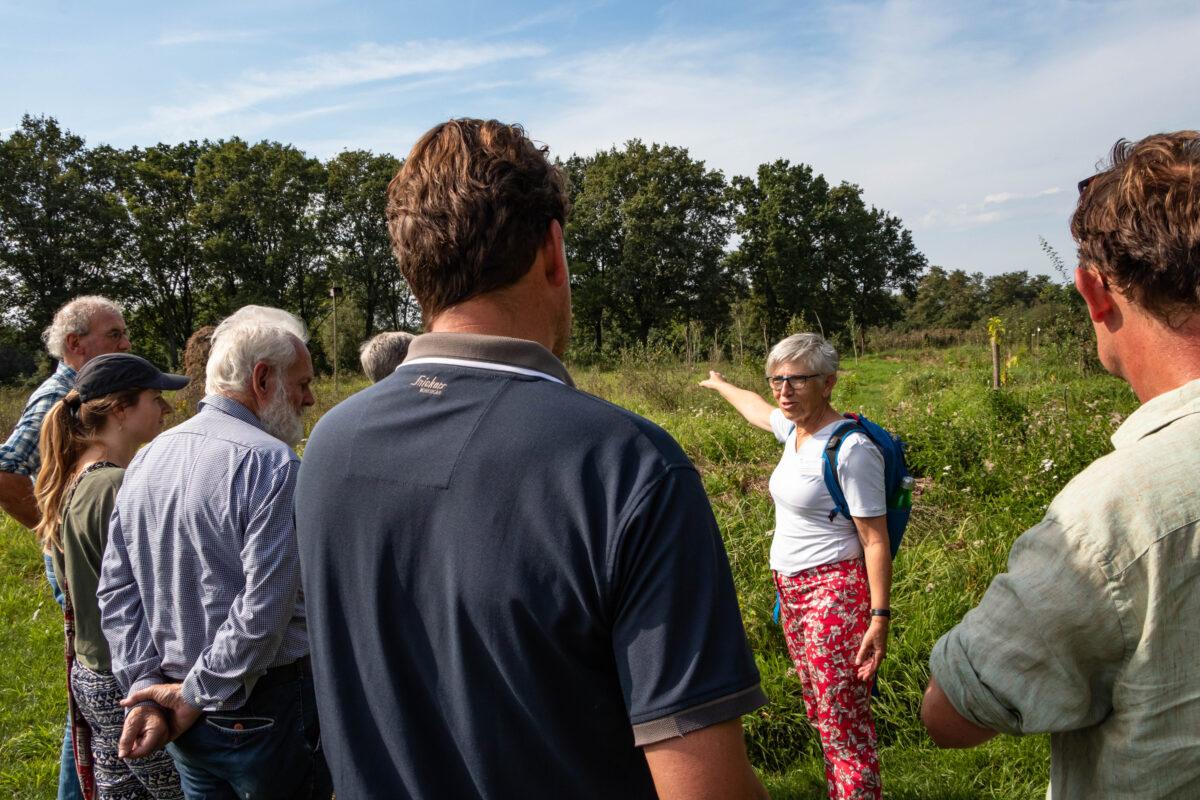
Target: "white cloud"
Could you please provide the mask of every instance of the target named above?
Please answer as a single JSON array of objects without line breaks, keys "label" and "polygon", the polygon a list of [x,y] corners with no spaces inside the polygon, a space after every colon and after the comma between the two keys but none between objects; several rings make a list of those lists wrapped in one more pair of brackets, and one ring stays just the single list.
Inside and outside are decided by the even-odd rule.
[{"label": "white cloud", "polygon": [[152,107],[149,126],[174,129],[193,129],[269,102],[300,98],[323,91],[340,90],[376,82],[456,72],[501,61],[536,56],[546,52],[542,46],[519,44],[473,45],[459,42],[417,42],[396,46],[365,44],[348,51],[311,56],[281,69],[248,71],[220,87],[199,93],[197,98],[181,105]]},{"label": "white cloud", "polygon": [[1057,187],[1052,187],[1037,192],[1026,194],[1010,192],[1002,192],[986,195],[982,201],[982,205],[998,204],[1005,203],[1016,200],[1023,200],[1034,199],[1060,193],[1061,189]]}]

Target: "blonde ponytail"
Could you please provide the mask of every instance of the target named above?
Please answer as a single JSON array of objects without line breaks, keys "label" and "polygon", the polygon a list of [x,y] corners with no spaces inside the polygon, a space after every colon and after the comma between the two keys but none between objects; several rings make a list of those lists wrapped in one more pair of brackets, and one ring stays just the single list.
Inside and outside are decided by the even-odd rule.
[{"label": "blonde ponytail", "polygon": [[41,428],[39,446],[41,465],[35,488],[35,495],[41,518],[35,530],[44,547],[49,543],[61,551],[62,546],[59,530],[61,519],[62,504],[76,472],[77,461],[89,445],[93,443],[108,416],[116,410],[136,404],[141,388],[129,388],[81,404],[79,392],[73,389],[46,414]]}]

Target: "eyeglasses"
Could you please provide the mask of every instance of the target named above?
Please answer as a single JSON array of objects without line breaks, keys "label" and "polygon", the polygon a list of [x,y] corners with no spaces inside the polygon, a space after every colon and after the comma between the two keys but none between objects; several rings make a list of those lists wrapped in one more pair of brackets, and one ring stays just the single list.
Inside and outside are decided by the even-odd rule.
[{"label": "eyeglasses", "polygon": [[781,391],[785,382],[796,392],[804,388],[808,379],[812,378],[819,377],[819,373],[815,374],[805,375],[770,376],[765,378],[773,391],[777,392]]},{"label": "eyeglasses", "polygon": [[1097,178],[1104,173],[1097,173],[1097,174],[1080,181],[1077,183],[1079,195],[1082,195],[1089,185]]}]

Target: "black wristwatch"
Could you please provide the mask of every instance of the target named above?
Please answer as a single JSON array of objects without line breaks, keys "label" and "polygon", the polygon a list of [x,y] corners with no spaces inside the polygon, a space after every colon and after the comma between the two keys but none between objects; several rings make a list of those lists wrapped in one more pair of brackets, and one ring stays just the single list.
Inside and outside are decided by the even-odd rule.
[{"label": "black wristwatch", "polygon": [[871,609],[870,614],[873,617],[879,616],[880,617],[885,617],[890,619],[891,614],[890,609]]}]

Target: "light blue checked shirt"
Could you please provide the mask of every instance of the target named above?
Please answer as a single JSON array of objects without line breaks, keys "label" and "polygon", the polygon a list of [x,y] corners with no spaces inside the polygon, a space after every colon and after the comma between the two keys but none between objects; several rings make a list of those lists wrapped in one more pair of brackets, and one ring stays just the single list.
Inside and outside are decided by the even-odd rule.
[{"label": "light blue checked shirt", "polygon": [[165,432],[138,453],[129,466],[112,515],[98,589],[102,627],[111,649],[113,673],[126,692],[163,682],[183,682],[182,697],[193,706],[211,710],[239,708],[266,669],[292,662],[309,653],[293,515],[293,494],[300,461],[292,448],[263,431],[257,417],[238,401],[212,394],[201,402],[197,416]]},{"label": "light blue checked shirt", "polygon": [[21,417],[7,440],[0,448],[0,472],[24,475],[35,480],[40,467],[39,438],[43,420],[47,412],[73,388],[76,380],[76,370],[61,362],[55,372],[36,389],[27,402]]}]

